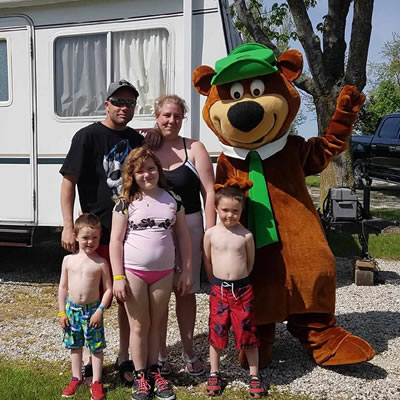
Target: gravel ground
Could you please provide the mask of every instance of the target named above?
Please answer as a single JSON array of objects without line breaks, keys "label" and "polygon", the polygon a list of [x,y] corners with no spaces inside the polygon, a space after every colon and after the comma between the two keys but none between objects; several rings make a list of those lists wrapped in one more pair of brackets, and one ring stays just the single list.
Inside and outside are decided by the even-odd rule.
[{"label": "gravel ground", "polygon": [[[314,399],[400,399],[400,365],[398,361],[398,351],[400,344],[400,262],[377,260],[380,271],[377,276],[380,283],[372,287],[360,287],[353,284],[353,269],[351,260],[338,258],[337,303],[337,318],[339,324],[369,341],[378,353],[371,362],[358,365],[332,368],[322,368],[315,366],[296,341],[287,331],[284,324],[277,324],[277,338],[273,351],[273,363],[261,373],[268,382],[276,386],[279,391],[310,395]],[[69,353],[61,345],[61,332],[55,315],[57,311],[56,299],[60,260],[63,255],[59,249],[10,249],[0,248],[1,269],[0,274],[0,355],[8,359],[41,359],[69,363]],[[177,385],[198,385],[204,382],[204,378],[187,378],[183,372],[174,307],[174,300],[172,296],[170,307],[170,321],[168,335],[170,358],[174,371],[173,383]],[[198,311],[195,342],[197,353],[204,361],[208,361],[207,340],[208,314],[208,298],[205,291],[197,295]],[[237,364],[237,354],[231,340],[229,349],[224,354],[221,368],[226,379],[234,386],[244,385],[247,380],[247,373]],[[105,315],[106,335],[108,346],[105,352],[105,363],[113,363],[116,359],[118,340],[115,304]],[[27,261],[22,262],[16,255]]]}]

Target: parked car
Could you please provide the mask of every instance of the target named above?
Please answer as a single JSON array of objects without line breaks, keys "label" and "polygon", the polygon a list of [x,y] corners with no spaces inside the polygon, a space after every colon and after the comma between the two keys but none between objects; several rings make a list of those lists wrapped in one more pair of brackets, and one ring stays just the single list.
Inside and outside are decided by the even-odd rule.
[{"label": "parked car", "polygon": [[350,144],[351,148],[353,164],[353,169],[356,187],[362,187],[364,178],[364,183],[370,184],[373,178],[385,180],[396,183],[400,183],[400,113],[393,113],[385,116],[379,121],[375,132],[371,135],[352,135]]}]

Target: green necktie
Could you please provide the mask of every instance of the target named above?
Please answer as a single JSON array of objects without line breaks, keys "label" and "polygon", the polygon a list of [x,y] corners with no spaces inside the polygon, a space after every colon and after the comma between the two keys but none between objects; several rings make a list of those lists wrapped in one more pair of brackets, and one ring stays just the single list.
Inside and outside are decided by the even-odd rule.
[{"label": "green necktie", "polygon": [[253,183],[253,187],[249,190],[248,223],[249,230],[253,233],[255,241],[256,249],[279,241],[275,220],[273,214],[267,186],[263,171],[262,163],[259,155],[257,151],[250,151],[249,154],[250,161],[249,170],[249,178]]}]

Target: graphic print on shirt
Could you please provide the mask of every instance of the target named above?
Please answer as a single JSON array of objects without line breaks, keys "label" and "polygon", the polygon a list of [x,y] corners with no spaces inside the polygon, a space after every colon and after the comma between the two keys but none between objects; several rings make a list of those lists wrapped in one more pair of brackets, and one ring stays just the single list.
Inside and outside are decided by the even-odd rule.
[{"label": "graphic print on shirt", "polygon": [[103,163],[104,170],[105,170],[107,185],[111,188],[113,197],[117,196],[120,194],[122,186],[122,167],[125,160],[127,156],[132,149],[127,139],[124,139],[119,142],[104,156]]},{"label": "graphic print on shirt", "polygon": [[139,230],[151,228],[156,227],[167,229],[173,225],[174,221],[175,220],[171,220],[168,218],[166,219],[161,221],[157,221],[154,219],[149,218],[141,219],[141,220],[138,224],[133,221],[128,221],[128,228],[132,230]]}]

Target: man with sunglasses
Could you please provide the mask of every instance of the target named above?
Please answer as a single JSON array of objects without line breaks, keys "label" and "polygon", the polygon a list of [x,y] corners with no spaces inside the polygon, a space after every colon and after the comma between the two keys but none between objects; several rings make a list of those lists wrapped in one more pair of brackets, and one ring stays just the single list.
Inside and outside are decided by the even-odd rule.
[{"label": "man with sunglasses", "polygon": [[[60,170],[63,177],[61,188],[61,207],[64,226],[61,239],[61,243],[64,249],[75,253],[76,245],[74,234],[73,213],[77,185],[81,210],[85,213],[93,213],[99,217],[102,227],[101,245],[96,252],[110,263],[109,254],[109,245],[111,226],[112,212],[114,204],[113,199],[119,195],[122,183],[121,169],[125,158],[131,150],[145,143],[152,147],[157,147],[162,139],[157,130],[150,130],[145,138],[135,130],[127,126],[134,116],[135,108],[139,94],[136,88],[129,82],[125,80],[120,80],[110,84],[104,104],[106,112],[106,117],[103,121],[94,123],[78,131],[73,137],[70,149]],[[132,362],[128,360],[129,336],[129,326],[125,309],[123,305],[119,304],[118,311],[120,334],[120,349],[117,362],[122,378],[127,383],[131,383],[133,368]],[[84,378],[90,376],[92,367],[87,365],[83,369]]]}]

